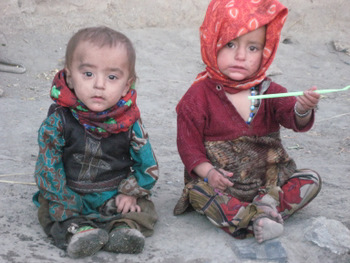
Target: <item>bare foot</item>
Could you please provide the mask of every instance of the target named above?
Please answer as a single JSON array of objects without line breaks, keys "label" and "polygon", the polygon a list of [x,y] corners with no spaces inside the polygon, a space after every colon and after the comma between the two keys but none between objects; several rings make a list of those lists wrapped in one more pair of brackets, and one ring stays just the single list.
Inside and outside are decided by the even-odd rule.
[{"label": "bare foot", "polygon": [[258,243],[262,243],[263,241],[268,240],[275,238],[279,236],[283,233],[283,227],[282,223],[277,222],[267,217],[261,217],[263,218],[259,218],[254,221],[253,227],[255,238]]},{"label": "bare foot", "polygon": [[265,205],[258,205],[259,209],[263,211],[265,216],[258,217],[254,222],[253,227],[255,237],[258,243],[262,243],[263,241],[275,238],[279,236],[283,233],[283,220],[281,215],[273,208],[269,206]]},{"label": "bare foot", "polygon": [[259,209],[263,210],[263,211],[265,215],[278,223],[283,224],[283,220],[281,214],[276,211],[276,210],[269,206],[263,205],[258,205]]}]

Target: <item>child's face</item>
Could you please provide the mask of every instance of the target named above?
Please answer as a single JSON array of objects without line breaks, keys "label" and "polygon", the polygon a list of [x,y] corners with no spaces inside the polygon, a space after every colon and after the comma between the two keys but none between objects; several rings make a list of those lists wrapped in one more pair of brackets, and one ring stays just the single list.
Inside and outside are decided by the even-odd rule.
[{"label": "child's face", "polygon": [[217,63],[218,67],[221,72],[232,80],[239,81],[250,78],[252,76],[257,72],[260,66],[262,60],[265,42],[266,28],[262,27],[257,29],[232,40],[221,49],[219,50],[217,58]]},{"label": "child's face", "polygon": [[115,105],[120,99],[122,97],[126,95],[132,83],[132,79],[129,78],[129,63],[127,53],[125,47],[122,45],[111,47],[107,46],[101,47],[96,46],[86,41],[82,41],[77,47],[73,54],[72,64],[66,67],[67,75],[67,81],[69,88],[73,89],[78,99],[82,101],[86,107],[95,112],[101,112]]}]

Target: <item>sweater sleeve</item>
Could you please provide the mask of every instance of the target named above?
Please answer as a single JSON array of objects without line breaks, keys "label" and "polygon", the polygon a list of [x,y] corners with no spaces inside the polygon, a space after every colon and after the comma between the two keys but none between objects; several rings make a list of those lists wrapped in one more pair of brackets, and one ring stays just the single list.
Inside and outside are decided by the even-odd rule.
[{"label": "sweater sleeve", "polygon": [[150,196],[150,191],[153,187],[158,179],[159,174],[158,163],[150,143],[148,134],[145,129],[142,123],[141,118],[133,124],[131,141],[130,150],[130,155],[134,162],[132,168],[132,172],[130,176],[121,182],[118,188],[118,192],[128,195],[139,197],[146,196]]},{"label": "sweater sleeve", "polygon": [[192,177],[196,176],[193,170],[196,166],[204,162],[210,162],[206,155],[206,150],[204,146],[204,132],[208,117],[204,110],[205,106],[205,98],[200,96],[195,96],[199,93],[192,94],[192,90],[189,90],[180,101],[177,107],[177,143],[178,151],[187,171]]},{"label": "sweater sleeve", "polygon": [[49,201],[49,211],[51,218],[55,221],[62,221],[74,216],[78,216],[81,211],[83,206],[81,197],[76,193],[66,186],[66,176],[62,159],[63,153],[63,148],[65,144],[63,133],[62,121],[58,113],[56,112],[52,114],[44,121],[39,129],[38,136],[39,152],[36,164],[35,173],[35,179],[41,195]]}]

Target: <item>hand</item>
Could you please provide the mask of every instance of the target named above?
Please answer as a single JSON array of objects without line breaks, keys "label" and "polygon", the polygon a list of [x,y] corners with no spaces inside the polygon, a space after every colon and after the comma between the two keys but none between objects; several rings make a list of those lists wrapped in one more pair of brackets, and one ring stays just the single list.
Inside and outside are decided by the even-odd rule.
[{"label": "hand", "polygon": [[315,92],[314,92],[317,88],[318,87],[314,86],[308,90],[304,91],[304,95],[300,96],[297,97],[297,103],[296,108],[297,112],[301,114],[305,113],[310,110],[314,109],[317,105],[319,101],[321,95]]},{"label": "hand", "polygon": [[226,171],[222,169],[219,169],[213,168],[207,173],[208,182],[212,187],[221,190],[219,191],[224,191],[228,188],[226,187],[232,187],[234,184],[226,177],[232,177],[234,173]]},{"label": "hand", "polygon": [[123,195],[125,194],[118,194],[115,200],[117,209],[117,212],[120,213],[124,214],[130,212],[141,212],[141,209],[139,205],[137,205],[137,198],[133,196]]}]

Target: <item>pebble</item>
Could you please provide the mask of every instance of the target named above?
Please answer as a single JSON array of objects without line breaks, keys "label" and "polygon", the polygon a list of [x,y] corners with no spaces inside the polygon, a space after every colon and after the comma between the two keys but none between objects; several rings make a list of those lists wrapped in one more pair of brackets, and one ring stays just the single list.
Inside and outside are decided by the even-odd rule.
[{"label": "pebble", "polygon": [[254,238],[249,238],[242,240],[234,240],[232,248],[234,252],[240,259],[245,260],[260,260],[270,262],[276,262],[283,263],[288,262],[287,254],[284,248],[279,240],[272,240],[266,241],[261,244],[257,243]]},{"label": "pebble", "polygon": [[310,241],[314,243],[320,247],[329,249],[332,252],[339,255],[350,253],[350,231],[344,224],[339,221],[331,219],[327,219],[326,217],[318,217],[311,219],[311,224],[307,224],[310,226],[305,230],[305,238]]}]

